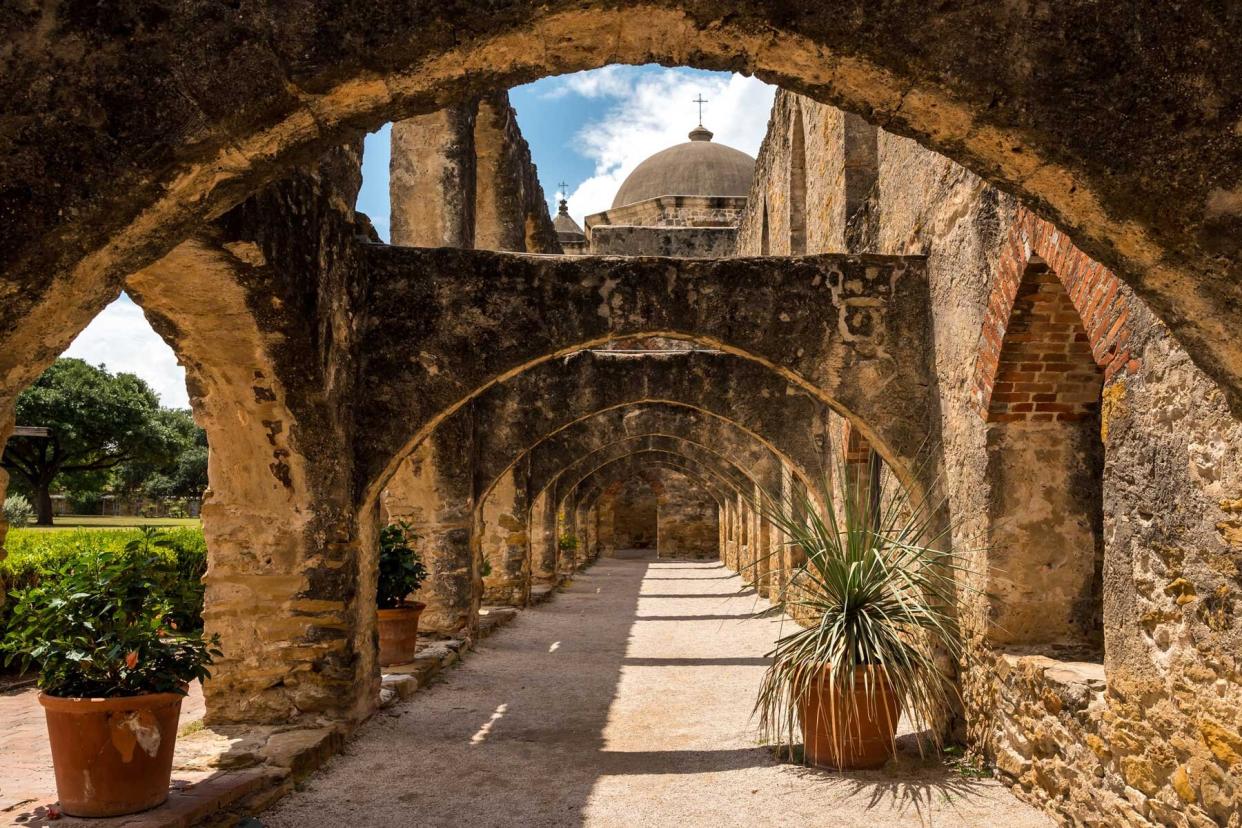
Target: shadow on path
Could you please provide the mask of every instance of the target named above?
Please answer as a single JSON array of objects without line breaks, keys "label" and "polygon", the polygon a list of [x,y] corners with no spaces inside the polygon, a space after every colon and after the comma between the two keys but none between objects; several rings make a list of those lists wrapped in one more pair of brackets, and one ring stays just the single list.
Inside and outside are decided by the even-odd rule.
[{"label": "shadow on path", "polygon": [[[630,828],[637,826],[912,825],[1048,826],[1047,820],[990,780],[964,780],[941,766],[902,760],[896,769],[866,774],[829,774],[777,762],[771,750],[758,744],[750,712],[768,651],[781,626],[752,616],[768,604],[742,592],[739,578],[718,579],[720,565],[664,564],[658,561],[601,560],[547,604],[524,613],[436,684],[366,724],[344,753],[261,818],[271,828],[331,825],[439,826],[580,826]],[[688,573],[680,595],[660,595],[660,574],[673,569]],[[638,609],[651,597],[669,614],[641,616]]]}]

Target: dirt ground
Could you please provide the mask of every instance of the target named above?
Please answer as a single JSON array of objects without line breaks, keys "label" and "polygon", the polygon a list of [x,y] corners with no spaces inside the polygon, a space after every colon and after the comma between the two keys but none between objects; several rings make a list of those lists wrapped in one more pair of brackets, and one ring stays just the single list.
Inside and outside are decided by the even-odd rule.
[{"label": "dirt ground", "polygon": [[769,749],[758,744],[751,708],[768,650],[782,621],[752,617],[767,606],[718,563],[602,560],[546,605],[526,612],[433,686],[369,721],[345,752],[260,819],[271,828],[338,825],[441,826],[841,826],[1049,826],[1052,821],[991,779],[967,778],[952,768],[905,753],[883,771],[847,774],[823,772],[777,762]]}]

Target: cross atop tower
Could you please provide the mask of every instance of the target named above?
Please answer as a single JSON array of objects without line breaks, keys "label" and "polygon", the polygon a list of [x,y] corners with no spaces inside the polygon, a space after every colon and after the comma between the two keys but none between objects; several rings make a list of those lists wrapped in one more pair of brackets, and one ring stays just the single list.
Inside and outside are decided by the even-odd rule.
[{"label": "cross atop tower", "polygon": [[702,123],[702,105],[708,101],[702,97],[701,92],[697,96],[692,102],[698,104],[699,124],[701,127]]},{"label": "cross atop tower", "polygon": [[567,198],[568,192],[568,183],[563,181],[557,184],[560,191],[562,198]]}]

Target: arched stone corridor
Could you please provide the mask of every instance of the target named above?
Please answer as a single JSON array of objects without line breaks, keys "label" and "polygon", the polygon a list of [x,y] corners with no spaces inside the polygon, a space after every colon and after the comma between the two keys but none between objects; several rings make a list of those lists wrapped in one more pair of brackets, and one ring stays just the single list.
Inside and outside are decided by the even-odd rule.
[{"label": "arched stone corridor", "polygon": [[[849,4],[812,16],[782,3],[556,3],[489,6],[386,3],[361,14],[312,2],[278,12],[259,2],[227,13],[196,1],[146,16],[120,9],[109,24],[56,7],[15,20],[0,117],[10,144],[0,171],[0,439],[14,430],[14,401],[101,307],[124,288],[185,365],[195,418],[210,436],[205,624],[225,651],[204,688],[208,733],[241,744],[252,734],[317,733],[312,759],[289,768],[254,749],[282,792],[361,726],[357,752],[273,814],[273,826],[349,811],[326,780],[365,776],[390,714],[404,738],[427,738],[429,754],[405,765],[424,786],[476,784],[492,762],[526,763],[515,778],[548,778],[557,716],[572,724],[568,752],[579,760],[558,798],[489,791],[468,799],[475,822],[518,813],[554,824],[610,824],[607,809],[646,808],[677,783],[786,786],[795,801],[736,812],[702,792],[703,811],[667,821],[835,813],[845,825],[947,817],[934,797],[961,795],[963,820],[1043,824],[996,783],[965,785],[919,765],[926,786],[883,801],[884,816],[849,810],[886,783],[869,777],[838,797],[766,759],[743,737],[746,703],[773,629],[752,614],[783,597],[803,560],[760,505],[805,522],[800,503],[840,471],[878,504],[885,484],[936,504],[940,544],[964,556],[951,599],[964,656],[939,668],[962,694],[943,727],[1019,796],[1067,824],[1238,826],[1242,743],[1238,554],[1242,547],[1242,347],[1237,339],[1242,176],[1237,21],[1206,3],[1163,16],[1136,2],[1112,9]],[[728,257],[564,256],[504,87],[554,73],[648,61],[751,72],[781,86]],[[393,520],[410,524],[427,570],[422,644],[445,666],[480,644],[499,618],[519,620],[439,686],[390,713],[376,712],[392,682],[377,666],[378,531]],[[361,132],[394,118],[394,246],[357,211]],[[643,694],[669,694],[671,708],[717,741],[658,734]],[[720,703],[721,722],[695,719],[693,698]],[[448,820],[416,794],[404,804]]]}]

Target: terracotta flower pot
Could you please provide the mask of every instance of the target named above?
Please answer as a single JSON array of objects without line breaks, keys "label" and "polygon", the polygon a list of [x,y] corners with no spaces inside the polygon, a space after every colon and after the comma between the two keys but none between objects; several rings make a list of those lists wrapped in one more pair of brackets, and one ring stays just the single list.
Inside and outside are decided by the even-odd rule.
[{"label": "terracotta flower pot", "polygon": [[103,817],[129,814],[155,807],[167,799],[180,712],[183,696],[175,693],[154,693],[136,696],[101,699],[62,698],[40,693],[39,700],[45,710],[59,799],[62,810],[69,815],[83,817]]},{"label": "terracotta flower pot", "polygon": [[[900,716],[900,703],[882,667],[859,667],[855,672],[853,687],[847,692],[851,699],[832,685],[829,670],[825,669],[800,709],[806,760],[813,765],[837,770],[872,769],[882,767],[893,755],[895,734]],[[867,676],[871,677],[873,697],[869,698],[866,684]]]},{"label": "terracotta flower pot", "polygon": [[392,609],[378,609],[379,648],[379,665],[384,666],[408,663],[414,660],[417,643],[418,620],[426,605],[418,602]]}]

